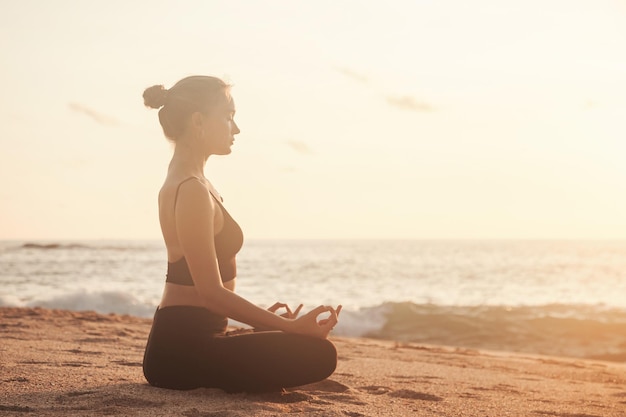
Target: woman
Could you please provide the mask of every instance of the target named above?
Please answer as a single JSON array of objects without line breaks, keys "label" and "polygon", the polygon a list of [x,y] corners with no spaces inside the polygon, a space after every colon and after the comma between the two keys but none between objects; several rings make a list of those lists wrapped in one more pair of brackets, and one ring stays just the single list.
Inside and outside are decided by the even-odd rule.
[{"label": "woman", "polygon": [[[278,302],[267,311],[247,301],[234,292],[236,272],[235,256],[242,246],[243,236],[241,229],[225,209],[217,192],[204,175],[204,167],[209,156],[230,154],[235,134],[241,132],[234,120],[235,108],[229,85],[216,77],[193,76],[182,79],[168,90],[159,85],[146,89],[143,96],[145,105],[159,110],[159,120],[166,137],[176,145],[165,181],[159,193],[159,217],[168,257],[168,270],[163,296],[155,315],[144,357],[143,368],[146,379],[153,386],[176,389],[191,389],[199,387],[220,388],[229,392],[274,390],[311,383],[328,377],[336,368],[337,352],[327,336],[336,324],[341,307],[320,306],[298,318],[301,305],[294,312],[287,306]],[[261,331],[226,334],[227,317],[248,324]],[[281,308],[287,311],[281,315],[275,313]]]}]

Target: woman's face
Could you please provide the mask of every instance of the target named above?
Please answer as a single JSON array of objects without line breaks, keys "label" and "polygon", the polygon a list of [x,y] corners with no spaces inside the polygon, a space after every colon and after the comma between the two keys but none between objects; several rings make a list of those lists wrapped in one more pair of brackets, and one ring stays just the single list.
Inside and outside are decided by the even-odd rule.
[{"label": "woman's face", "polygon": [[234,135],[241,133],[234,120],[235,112],[235,106],[233,98],[224,96],[224,99],[212,109],[208,115],[204,117],[204,121],[203,125],[204,135],[203,140],[209,154],[222,155],[231,154],[231,147],[234,142]]}]

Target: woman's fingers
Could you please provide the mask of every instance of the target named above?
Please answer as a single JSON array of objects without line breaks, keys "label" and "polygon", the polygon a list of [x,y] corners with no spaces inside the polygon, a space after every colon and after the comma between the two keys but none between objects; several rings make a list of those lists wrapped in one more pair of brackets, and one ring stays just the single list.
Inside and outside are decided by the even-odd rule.
[{"label": "woman's fingers", "polygon": [[320,315],[329,311],[330,315],[326,318],[319,321],[321,322],[325,322],[328,320],[338,321],[338,315],[343,307],[340,304],[336,309],[330,306],[321,305],[310,311],[307,315],[315,316],[316,318]]},{"label": "woman's fingers", "polygon": [[329,316],[318,321],[316,319],[318,326],[324,328],[329,331],[337,324],[338,320],[337,313],[335,309],[327,306],[323,309],[320,310],[322,311],[315,316],[317,318],[321,313],[330,312]]},{"label": "woman's fingers", "polygon": [[[331,306],[320,305],[302,316],[295,321],[296,325],[294,329],[296,333],[301,333],[323,338],[327,338],[330,331],[334,328],[338,321],[338,314],[341,310],[341,306],[334,308]],[[300,304],[295,312],[297,316],[302,306]],[[320,318],[321,314],[324,317]]]},{"label": "woman's fingers", "polygon": [[268,311],[275,313],[281,308],[285,308],[287,311],[287,313],[283,314],[283,316],[290,315],[291,313],[291,311],[288,305],[284,303],[278,302],[275,303],[275,304],[268,308]]},{"label": "woman's fingers", "polygon": [[331,328],[335,326],[338,322],[338,317],[337,312],[335,309],[331,309],[330,312],[330,318],[329,316],[328,321],[327,325],[330,324],[331,324]]},{"label": "woman's fingers", "polygon": [[293,314],[293,318],[297,318],[297,317],[303,306],[303,304],[300,304],[296,309],[294,313]]},{"label": "woman's fingers", "polygon": [[328,306],[321,305],[308,312],[307,315],[308,315],[316,317],[316,318],[321,314],[328,311],[332,310],[332,307]]},{"label": "woman's fingers", "polygon": [[284,307],[285,305],[284,303],[276,302],[275,304],[268,308],[268,312],[269,311],[273,313],[274,313],[280,308]]},{"label": "woman's fingers", "polygon": [[295,319],[298,315],[304,304],[300,304],[295,311],[292,311],[288,305],[288,304],[278,302],[268,308],[268,311],[275,313],[280,309],[283,308],[287,311],[285,313],[281,314],[282,317],[290,319]]}]

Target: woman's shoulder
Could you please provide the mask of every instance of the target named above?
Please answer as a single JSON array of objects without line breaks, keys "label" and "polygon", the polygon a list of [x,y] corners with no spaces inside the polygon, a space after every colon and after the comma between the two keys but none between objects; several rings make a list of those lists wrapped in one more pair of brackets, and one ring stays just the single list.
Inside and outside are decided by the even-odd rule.
[{"label": "woman's shoulder", "polygon": [[190,198],[205,198],[209,196],[209,190],[205,180],[201,178],[193,176],[186,177],[178,177],[166,178],[159,192],[159,203],[170,200],[178,201],[181,197],[185,199]]},{"label": "woman's shoulder", "polygon": [[184,187],[187,188],[194,188],[199,186],[206,187],[206,181],[202,178],[195,176],[174,176],[170,177],[168,176],[161,187],[160,193],[175,192],[179,190]]}]

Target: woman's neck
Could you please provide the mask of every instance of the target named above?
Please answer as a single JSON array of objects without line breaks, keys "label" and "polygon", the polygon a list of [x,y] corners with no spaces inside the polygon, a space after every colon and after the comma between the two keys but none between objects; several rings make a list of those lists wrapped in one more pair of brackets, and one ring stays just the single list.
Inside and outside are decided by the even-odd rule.
[{"label": "woman's neck", "polygon": [[208,158],[201,153],[184,143],[178,143],[175,148],[169,167],[169,172],[179,172],[187,176],[196,176],[200,178],[204,178],[204,169]]}]

